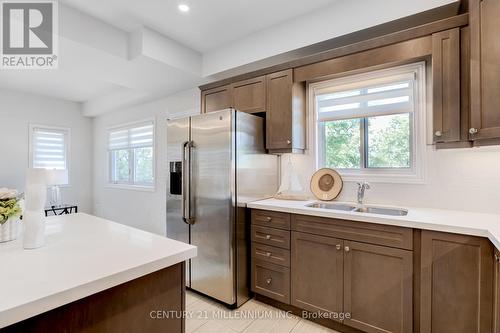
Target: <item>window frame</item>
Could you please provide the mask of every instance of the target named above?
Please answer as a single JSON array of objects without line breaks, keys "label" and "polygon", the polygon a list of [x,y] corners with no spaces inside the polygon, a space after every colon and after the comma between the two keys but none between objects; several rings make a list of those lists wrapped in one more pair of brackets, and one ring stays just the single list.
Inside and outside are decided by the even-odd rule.
[{"label": "window frame", "polygon": [[[106,128],[106,138],[107,180],[106,188],[112,188],[144,191],[149,192],[156,192],[156,155],[156,121],[155,117],[152,117],[136,121],[110,126]],[[135,163],[136,165],[135,156],[135,149],[140,149],[146,147],[137,147],[139,148],[130,147],[121,149],[109,150],[109,136],[111,132],[122,129],[130,129],[152,124],[153,130],[153,141],[151,146],[153,155],[152,160],[152,173],[153,183],[135,182]],[[129,157],[129,181],[113,181],[114,173],[115,160],[113,156],[118,150],[123,150],[128,151]]]},{"label": "window frame", "polygon": [[[375,182],[424,184],[426,177],[426,156],[427,88],[427,65],[424,61],[382,69],[376,69],[356,74],[338,76],[331,79],[312,82],[307,83],[308,97],[309,141],[311,145],[310,149],[314,155],[313,164],[314,170],[325,167],[325,148],[324,140],[320,140],[320,135],[324,138],[324,122],[320,125],[317,118],[316,99],[319,90],[324,90],[334,85],[347,85],[362,81],[374,80],[388,76],[394,76],[413,72],[416,77],[413,87],[414,109],[410,116],[410,168],[364,168],[369,153],[365,146],[368,140],[368,135],[363,135],[362,131],[367,131],[367,117],[360,118],[361,152],[361,169],[336,169],[346,181],[359,181],[363,180]],[[404,112],[395,114],[407,114]]]},{"label": "window frame", "polygon": [[[57,185],[60,187],[71,187],[71,128],[67,127],[47,125],[35,123],[29,123],[29,133],[28,137],[29,142],[28,153],[29,157],[28,166],[30,168],[34,168],[34,141],[34,129],[41,129],[49,131],[60,131],[65,132],[65,169],[63,169],[67,171],[67,183],[65,184]],[[53,169],[47,168],[48,171]]]}]

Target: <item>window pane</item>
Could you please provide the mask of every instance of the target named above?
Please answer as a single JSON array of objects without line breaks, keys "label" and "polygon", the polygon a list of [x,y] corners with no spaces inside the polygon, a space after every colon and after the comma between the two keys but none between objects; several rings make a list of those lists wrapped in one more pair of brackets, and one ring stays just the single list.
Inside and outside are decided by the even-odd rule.
[{"label": "window pane", "polygon": [[410,168],[410,113],[375,117],[368,118],[368,167],[375,168]]},{"label": "window pane", "polygon": [[129,150],[117,150],[112,152],[112,158],[114,159],[113,163],[114,167],[114,182],[129,182],[129,164],[130,154]]},{"label": "window pane", "polygon": [[360,119],[349,119],[347,120],[342,120],[326,122],[324,124],[325,146],[325,166],[331,168],[360,168],[361,161],[360,152]]},{"label": "window pane", "polygon": [[138,148],[134,149],[135,163],[135,183],[146,183],[150,184],[153,183],[153,151],[152,147],[147,147],[145,148]]},{"label": "window pane", "polygon": [[32,167],[37,168],[54,169],[63,170],[67,169],[67,151],[69,130],[34,127],[32,132],[33,140],[31,149],[32,151]]}]

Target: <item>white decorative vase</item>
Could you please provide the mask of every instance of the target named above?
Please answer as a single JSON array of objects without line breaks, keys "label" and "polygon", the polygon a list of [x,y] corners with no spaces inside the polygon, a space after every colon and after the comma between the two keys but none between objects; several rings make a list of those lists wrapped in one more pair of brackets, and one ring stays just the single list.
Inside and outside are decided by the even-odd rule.
[{"label": "white decorative vase", "polygon": [[26,189],[25,194],[26,198],[25,205],[25,209],[23,215],[23,223],[24,227],[23,244],[24,249],[35,249],[44,245],[45,241],[45,217],[43,208],[46,202],[47,186],[46,184],[47,180],[46,170],[40,169],[28,169],[26,180]]},{"label": "white decorative vase", "polygon": [[18,237],[20,228],[19,227],[20,221],[19,217],[10,217],[12,218],[8,218],[6,222],[2,224],[0,224],[0,243],[2,242],[6,242],[14,240]]},{"label": "white decorative vase", "polygon": [[40,247],[45,244],[45,216],[43,212],[33,211],[25,211],[23,218],[24,229],[23,240],[23,245],[24,249],[35,249]]}]

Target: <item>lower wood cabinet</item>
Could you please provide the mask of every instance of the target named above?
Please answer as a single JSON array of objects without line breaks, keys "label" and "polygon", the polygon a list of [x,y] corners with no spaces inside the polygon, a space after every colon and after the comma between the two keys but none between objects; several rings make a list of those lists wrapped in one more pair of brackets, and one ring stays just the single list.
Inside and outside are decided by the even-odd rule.
[{"label": "lower wood cabinet", "polygon": [[381,333],[394,332],[409,333],[413,332],[413,252],[404,250],[350,241],[344,241],[344,287],[343,291],[344,299],[344,312],[349,313],[351,317],[343,323],[369,333]]},{"label": "lower wood cabinet", "polygon": [[256,293],[281,302],[285,309],[325,314],[331,319],[342,318],[335,322],[321,323],[341,332],[399,333],[500,333],[500,254],[486,238],[375,224],[257,210],[252,210],[252,290]]},{"label": "lower wood cabinet", "polygon": [[493,333],[500,333],[500,251],[495,250],[494,261],[494,297],[493,318]]},{"label": "lower wood cabinet", "polygon": [[267,262],[263,260],[253,259],[252,282],[252,290],[257,293],[277,300],[288,305],[290,298],[290,270],[289,268]]},{"label": "lower wood cabinet", "polygon": [[300,308],[313,312],[328,312],[339,313],[343,311],[343,241],[339,239],[308,234],[297,232],[292,232],[291,237],[292,248],[291,253],[292,280],[291,293],[291,304]]},{"label": "lower wood cabinet", "polygon": [[428,231],[422,231],[421,252],[421,277],[420,286],[421,292],[420,333],[487,333],[492,331],[493,267],[493,251],[491,243],[484,238]]},{"label": "lower wood cabinet", "polygon": [[413,329],[413,274],[413,255],[410,251],[297,232],[291,233],[291,305],[313,312],[334,313],[343,312],[350,315],[342,323],[369,333],[411,333]]}]

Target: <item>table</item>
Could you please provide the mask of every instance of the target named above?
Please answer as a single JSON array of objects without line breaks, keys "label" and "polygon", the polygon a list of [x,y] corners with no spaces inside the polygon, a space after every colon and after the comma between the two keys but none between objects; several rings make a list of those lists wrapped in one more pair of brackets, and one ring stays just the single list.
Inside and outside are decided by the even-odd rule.
[{"label": "table", "polygon": [[78,213],[78,207],[77,205],[73,205],[63,204],[65,205],[46,207],[45,210],[45,216],[49,216],[49,213],[52,213],[54,215],[61,215],[65,214]]}]

